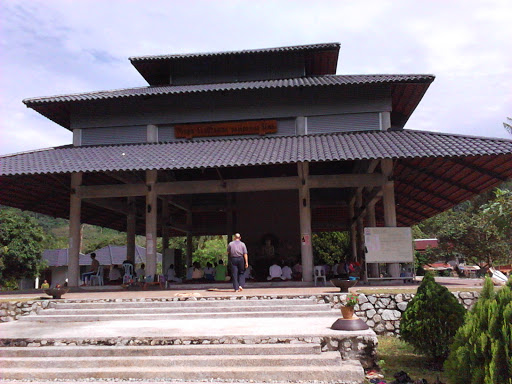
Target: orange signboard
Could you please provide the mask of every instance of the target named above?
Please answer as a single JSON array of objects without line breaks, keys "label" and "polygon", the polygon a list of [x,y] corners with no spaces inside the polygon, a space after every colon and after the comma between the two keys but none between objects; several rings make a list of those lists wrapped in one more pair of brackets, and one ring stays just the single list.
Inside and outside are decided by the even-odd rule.
[{"label": "orange signboard", "polygon": [[210,123],[188,124],[174,125],[175,138],[181,138],[207,137],[218,136],[245,135],[255,135],[253,134],[263,135],[277,132],[277,120],[256,120],[252,121],[242,121],[230,122]]}]

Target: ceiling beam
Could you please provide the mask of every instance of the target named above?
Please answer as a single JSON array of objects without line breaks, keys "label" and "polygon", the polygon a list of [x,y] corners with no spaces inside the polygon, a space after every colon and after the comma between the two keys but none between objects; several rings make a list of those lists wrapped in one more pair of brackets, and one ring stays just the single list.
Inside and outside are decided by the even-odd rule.
[{"label": "ceiling beam", "polygon": [[[158,195],[175,195],[194,194],[240,192],[245,192],[298,189],[300,180],[298,176],[288,177],[257,178],[247,179],[229,179],[222,182],[217,180],[197,181],[181,181],[157,183],[155,187]],[[340,175],[315,175],[309,176],[309,182],[310,188],[329,188],[372,187],[383,185],[387,178],[380,174],[342,174]],[[77,187],[77,196],[81,198],[101,198],[135,196],[145,196],[147,189],[145,184],[116,184],[114,185],[94,185]]]},{"label": "ceiling beam", "polygon": [[459,165],[469,168],[481,174],[482,174],[486,175],[503,182],[507,181],[507,178],[491,170],[485,169],[481,167],[467,162],[461,159],[457,158],[449,158],[448,160]]},{"label": "ceiling beam", "polygon": [[410,165],[405,163],[401,163],[402,166],[409,169],[414,173],[425,175],[444,182],[448,184],[472,193],[473,194],[479,194],[480,192],[465,185],[459,182],[450,179],[443,176],[430,171],[425,168],[420,168],[418,169]]}]

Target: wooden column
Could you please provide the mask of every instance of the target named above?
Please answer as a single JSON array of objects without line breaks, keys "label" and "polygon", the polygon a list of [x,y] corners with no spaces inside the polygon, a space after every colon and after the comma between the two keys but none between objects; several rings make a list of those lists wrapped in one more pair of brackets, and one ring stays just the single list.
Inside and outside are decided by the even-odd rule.
[{"label": "wooden column", "polygon": [[357,250],[357,256],[356,261],[362,263],[362,251],[364,248],[364,224],[362,212],[363,206],[362,189],[358,188],[356,195],[356,204],[355,202],[357,213],[356,228]]},{"label": "wooden column", "polygon": [[126,258],[134,263],[135,263],[135,250],[136,228],[136,210],[135,197],[128,197],[127,200],[128,207],[127,222],[127,253]]},{"label": "wooden column", "polygon": [[229,192],[227,195],[227,199],[226,220],[226,224],[227,222],[226,228],[227,240],[228,244],[232,241],[234,232],[233,221],[233,195]]},{"label": "wooden column", "polygon": [[349,212],[350,234],[350,242],[352,253],[352,260],[356,260],[357,256],[357,240],[356,225],[354,221],[355,215],[355,199],[352,199],[349,204]]},{"label": "wooden column", "polygon": [[[394,190],[394,182],[388,179],[382,187],[383,193],[384,221],[386,227],[397,227],[396,210]],[[381,162],[381,166],[383,175],[391,179],[393,172],[393,163],[392,159],[383,159]],[[392,263],[388,265],[388,273],[393,277],[400,277],[400,267],[399,263]]]},{"label": "wooden column", "polygon": [[[376,201],[371,201],[367,207],[367,215],[366,220],[367,218],[368,227],[376,227],[375,205]],[[367,268],[369,277],[379,277],[379,271],[378,264],[376,263],[368,263],[368,264]]]},{"label": "wooden column", "polygon": [[150,275],[154,276],[156,273],[156,268],[157,260],[156,256],[157,234],[157,195],[155,187],[157,179],[157,170],[148,170],[146,173],[146,185],[147,189],[146,196],[146,270],[146,275]]},{"label": "wooden column", "polygon": [[165,250],[169,248],[170,229],[168,224],[169,224],[170,219],[169,206],[168,199],[166,198],[162,198],[162,208],[161,223],[162,239],[162,243],[163,253],[165,256]]},{"label": "wooden column", "polygon": [[76,191],[82,182],[82,173],[71,173],[70,213],[69,218],[69,248],[68,271],[68,286],[73,287],[79,286],[80,278],[79,256],[81,245],[81,199],[77,196]]},{"label": "wooden column", "polygon": [[187,268],[190,268],[192,265],[193,241],[192,243],[192,212],[188,210],[186,219],[187,229],[187,234],[186,255],[186,260]]},{"label": "wooden column", "polygon": [[309,191],[309,164],[306,162],[298,162],[299,188],[299,208],[300,220],[301,256],[303,275],[303,281],[308,282],[313,282],[313,269],[314,263],[313,256],[312,241],[311,218],[310,189]]}]

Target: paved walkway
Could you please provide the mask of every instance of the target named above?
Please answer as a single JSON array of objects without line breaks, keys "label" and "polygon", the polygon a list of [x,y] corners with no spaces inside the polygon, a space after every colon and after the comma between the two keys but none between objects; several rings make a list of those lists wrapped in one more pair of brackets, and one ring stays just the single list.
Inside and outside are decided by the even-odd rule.
[{"label": "paved walkway", "polygon": [[[246,288],[242,293],[233,292],[229,284],[199,285],[185,285],[171,286],[167,289],[151,288],[147,290],[126,290],[118,286],[89,287],[77,288],[67,293],[63,298],[68,299],[123,299],[132,298],[136,299],[149,298],[169,298],[181,295],[218,296],[277,295],[309,295],[338,293],[339,289],[327,283],[327,286],[309,286],[300,282],[282,283],[248,283]],[[384,282],[374,283],[370,285],[358,285],[350,290],[356,292],[360,290],[395,290],[410,289],[415,290],[418,286],[421,278],[417,278],[416,283],[410,284]],[[481,288],[483,279],[465,279],[445,277],[437,277],[435,280],[451,289],[458,289]],[[0,300],[32,299],[47,298],[46,294],[40,290],[26,290],[24,291],[0,292]],[[209,290],[212,287],[215,291]]]}]

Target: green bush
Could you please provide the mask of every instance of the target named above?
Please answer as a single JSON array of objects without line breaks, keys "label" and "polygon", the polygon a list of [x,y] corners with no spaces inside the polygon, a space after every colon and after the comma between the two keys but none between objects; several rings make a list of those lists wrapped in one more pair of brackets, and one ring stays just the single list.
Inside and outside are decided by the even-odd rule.
[{"label": "green bush", "polygon": [[466,310],[457,300],[453,294],[449,292],[447,288],[435,282],[433,276],[428,272],[423,279],[422,283],[419,287],[415,296],[408,305],[401,319],[400,326],[401,338],[412,345],[420,352],[429,356],[437,363],[442,363],[449,353],[449,347],[457,330],[463,323]]},{"label": "green bush", "polygon": [[464,323],[455,336],[449,356],[445,363],[445,370],[452,384],[512,384],[512,280],[495,294],[492,281],[487,278],[479,300],[467,315]]}]

